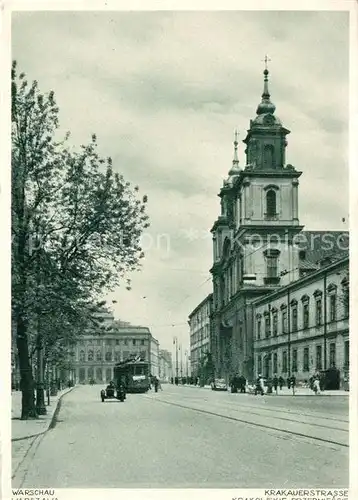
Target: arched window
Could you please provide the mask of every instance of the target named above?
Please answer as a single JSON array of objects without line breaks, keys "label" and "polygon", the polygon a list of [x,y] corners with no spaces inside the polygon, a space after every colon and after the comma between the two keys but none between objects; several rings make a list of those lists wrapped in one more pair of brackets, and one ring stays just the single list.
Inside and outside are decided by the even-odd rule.
[{"label": "arched window", "polygon": [[276,215],[276,192],[272,189],[270,189],[266,194],[266,217],[268,218],[275,217]]},{"label": "arched window", "polygon": [[88,361],[93,361],[94,357],[94,353],[93,350],[89,350],[88,353]]},{"label": "arched window", "polygon": [[112,353],[113,352],[107,351],[105,355],[105,359],[107,362],[111,362],[112,360]]},{"label": "arched window", "polygon": [[102,354],[100,350],[98,350],[96,354],[96,359],[97,361],[101,361],[102,359]]},{"label": "arched window", "polygon": [[274,146],[272,145],[265,145],[264,148],[264,168],[270,169],[275,168],[274,159]]},{"label": "arched window", "polygon": [[83,350],[81,350],[79,354],[79,360],[82,362],[86,361],[85,360],[85,351]]}]

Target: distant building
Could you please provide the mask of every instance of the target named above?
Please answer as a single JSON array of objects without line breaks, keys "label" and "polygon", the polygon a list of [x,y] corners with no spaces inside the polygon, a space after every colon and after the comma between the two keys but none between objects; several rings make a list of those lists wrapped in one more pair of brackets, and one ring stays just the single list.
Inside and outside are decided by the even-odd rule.
[{"label": "distant building", "polygon": [[254,327],[254,353],[256,376],[260,373],[265,377],[272,377],[275,373],[285,378],[294,374],[298,382],[308,380],[314,373],[332,368],[339,370],[341,388],[348,374],[349,366],[349,256],[340,259],[323,261],[320,268],[296,281],[256,300],[252,304],[252,311]]},{"label": "distant building", "polygon": [[173,376],[172,357],[171,353],[169,351],[161,349],[160,351],[159,349],[159,378],[161,381],[168,382],[170,381],[172,376]]},{"label": "distant building", "polygon": [[200,376],[200,368],[206,360],[207,354],[211,352],[210,337],[212,305],[213,295],[209,294],[192,312],[189,316],[190,338],[190,356],[191,374],[194,378]]},{"label": "distant building", "polygon": [[149,363],[151,375],[159,376],[159,342],[152,336],[150,331],[147,327],[139,326],[135,326],[123,321],[115,320],[112,314],[106,310],[98,314],[104,318],[102,325],[105,328],[88,334],[82,335],[77,344],[72,356],[73,366],[73,377],[77,383],[88,383],[93,380],[97,383],[108,382],[113,379],[113,369],[116,362],[122,361],[128,358],[132,355],[139,355]]}]

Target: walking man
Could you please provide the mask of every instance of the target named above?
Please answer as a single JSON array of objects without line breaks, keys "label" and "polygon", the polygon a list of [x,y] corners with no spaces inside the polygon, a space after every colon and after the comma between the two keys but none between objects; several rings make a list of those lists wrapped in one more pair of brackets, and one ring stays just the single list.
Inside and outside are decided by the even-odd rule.
[{"label": "walking man", "polygon": [[296,379],[294,375],[293,373],[290,379],[290,386],[292,387],[292,391],[293,395],[295,395]]},{"label": "walking man", "polygon": [[274,391],[275,389],[276,396],[278,393],[278,389],[279,381],[276,373],[273,378],[273,382],[272,380]]}]

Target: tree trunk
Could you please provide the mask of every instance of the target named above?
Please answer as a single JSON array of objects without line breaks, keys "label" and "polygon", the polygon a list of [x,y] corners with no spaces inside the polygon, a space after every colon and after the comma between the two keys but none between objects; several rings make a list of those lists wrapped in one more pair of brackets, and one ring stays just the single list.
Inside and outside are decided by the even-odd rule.
[{"label": "tree trunk", "polygon": [[17,336],[16,334],[20,373],[20,386],[22,393],[22,407],[21,418],[22,420],[35,419],[38,417],[35,406],[34,389],[34,383],[32,369],[29,360],[28,339],[26,333],[26,325],[20,313],[17,313],[16,323],[17,329]]},{"label": "tree trunk", "polygon": [[42,338],[38,332],[37,339],[37,372],[36,395],[36,411],[38,415],[45,415],[47,412],[45,405],[44,379],[44,358]]}]

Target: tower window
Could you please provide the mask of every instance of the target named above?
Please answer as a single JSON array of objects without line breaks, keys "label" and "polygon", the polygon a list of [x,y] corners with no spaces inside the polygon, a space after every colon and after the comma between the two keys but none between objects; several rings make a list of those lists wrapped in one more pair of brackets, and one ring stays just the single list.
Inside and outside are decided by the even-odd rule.
[{"label": "tower window", "polygon": [[267,256],[267,277],[270,278],[275,278],[277,277],[278,267],[278,257],[276,256]]},{"label": "tower window", "polygon": [[306,252],[305,250],[301,250],[299,253],[299,259],[301,260],[305,260],[306,258]]},{"label": "tower window", "polygon": [[264,279],[265,284],[279,284],[280,278],[278,275],[278,259],[280,252],[276,249],[269,249],[264,251],[264,255],[266,260],[266,275]]},{"label": "tower window", "polygon": [[264,148],[264,167],[268,169],[270,169],[275,168],[274,159],[274,146],[270,145],[265,145]]},{"label": "tower window", "polygon": [[266,197],[266,217],[269,218],[276,217],[276,192],[271,189],[267,192]]}]

